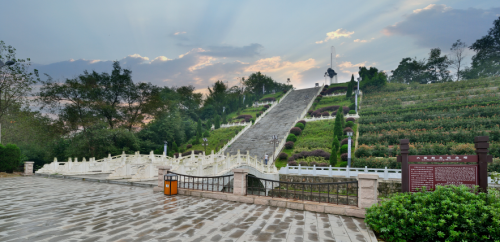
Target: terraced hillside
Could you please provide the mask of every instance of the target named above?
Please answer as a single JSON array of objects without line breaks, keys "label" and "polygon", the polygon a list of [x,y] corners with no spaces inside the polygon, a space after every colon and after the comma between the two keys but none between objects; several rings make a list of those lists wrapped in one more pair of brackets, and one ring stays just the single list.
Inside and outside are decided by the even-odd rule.
[{"label": "terraced hillside", "polygon": [[300,114],[304,111],[311,100],[316,97],[316,95],[320,88],[310,88],[308,89],[294,90],[274,108],[261,120],[250,128],[227,149],[225,153],[236,154],[239,149],[243,154],[248,150],[252,156],[257,156],[260,158],[266,154],[271,155],[273,151],[273,146],[269,143],[272,135],[277,135],[280,140],[285,136]]},{"label": "terraced hillside", "polygon": [[486,135],[490,136],[490,154],[497,158],[500,156],[500,77],[484,79],[425,85],[418,84],[410,85],[390,83],[379,92],[364,95],[360,111],[358,148],[356,152],[356,157],[386,157],[395,156],[399,152],[398,148],[399,140],[405,138],[410,140],[410,154],[432,154],[436,155],[455,154],[474,154],[474,148],[473,141],[475,136]]}]

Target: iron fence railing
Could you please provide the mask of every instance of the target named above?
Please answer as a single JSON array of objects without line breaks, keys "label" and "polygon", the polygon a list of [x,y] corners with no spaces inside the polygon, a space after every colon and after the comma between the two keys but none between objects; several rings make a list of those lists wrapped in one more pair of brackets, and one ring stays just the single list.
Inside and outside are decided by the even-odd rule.
[{"label": "iron fence railing", "polygon": [[247,175],[247,195],[252,195],[274,197],[297,200],[330,203],[348,205],[357,206],[358,202],[358,181],[327,183],[309,183],[287,182],[265,179]]},{"label": "iron fence railing", "polygon": [[188,175],[176,173],[168,171],[169,174],[174,174],[178,176],[178,188],[207,191],[219,192],[228,193],[233,193],[234,175],[214,176],[207,177],[195,176]]}]

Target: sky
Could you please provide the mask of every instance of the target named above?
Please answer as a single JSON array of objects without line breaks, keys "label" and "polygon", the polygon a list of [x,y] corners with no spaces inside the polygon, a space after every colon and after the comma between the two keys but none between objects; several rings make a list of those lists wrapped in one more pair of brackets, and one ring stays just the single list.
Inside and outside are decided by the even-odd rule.
[{"label": "sky", "polygon": [[[334,68],[338,73],[339,82],[347,82],[353,73],[356,77],[359,66],[373,66],[385,71],[394,70],[403,57],[426,58],[431,48],[440,48],[446,55],[454,42],[460,39],[469,45],[486,34],[495,19],[500,18],[500,0],[459,0],[437,1],[430,0],[324,1],[246,1],[242,0],[192,1],[142,1],[116,0],[96,1],[92,0],[80,1],[55,0],[33,1],[18,0],[14,1],[0,0],[0,39],[17,49],[17,58],[30,58],[33,67],[61,82],[68,78],[75,78],[84,71],[111,72],[113,61],[119,61],[122,67],[131,69],[134,82],[148,82],[161,86],[174,86],[193,85],[199,92],[206,93],[206,88],[218,80],[228,82],[230,86],[238,85],[240,79],[258,71],[284,84],[288,77],[296,88],[308,88],[325,81],[324,74],[330,63],[331,46],[335,48]],[[468,51],[468,59],[475,53]]]}]

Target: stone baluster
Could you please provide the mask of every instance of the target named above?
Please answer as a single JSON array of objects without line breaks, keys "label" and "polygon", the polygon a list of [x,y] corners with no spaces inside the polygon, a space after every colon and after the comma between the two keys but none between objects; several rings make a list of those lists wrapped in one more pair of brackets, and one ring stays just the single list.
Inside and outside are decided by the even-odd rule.
[{"label": "stone baluster", "polygon": [[240,151],[238,148],[237,153],[237,165],[241,165],[241,158]]}]

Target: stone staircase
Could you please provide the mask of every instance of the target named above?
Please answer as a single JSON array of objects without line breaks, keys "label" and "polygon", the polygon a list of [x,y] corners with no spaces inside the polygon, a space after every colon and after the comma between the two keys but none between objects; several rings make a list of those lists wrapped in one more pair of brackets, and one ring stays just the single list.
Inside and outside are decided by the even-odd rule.
[{"label": "stone staircase", "polygon": [[307,107],[311,100],[315,98],[319,90],[319,86],[318,88],[313,88],[297,90],[294,90],[271,110],[263,118],[244,133],[235,141],[231,145],[225,152],[232,155],[237,154],[238,150],[245,155],[247,151],[249,151],[251,156],[256,156],[261,160],[267,152],[271,161],[271,157],[273,152],[273,145],[270,143],[272,135],[278,135],[278,141],[281,141],[288,132],[292,125]]}]

